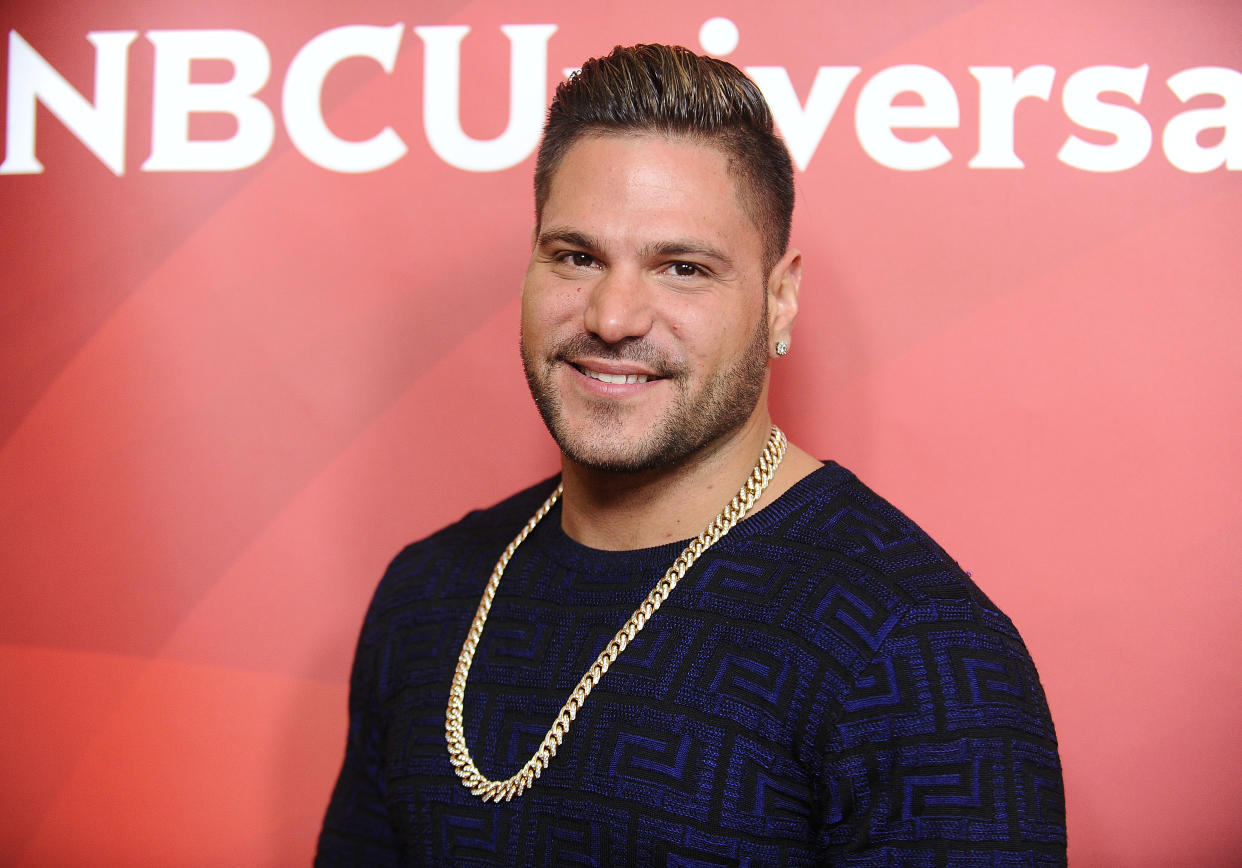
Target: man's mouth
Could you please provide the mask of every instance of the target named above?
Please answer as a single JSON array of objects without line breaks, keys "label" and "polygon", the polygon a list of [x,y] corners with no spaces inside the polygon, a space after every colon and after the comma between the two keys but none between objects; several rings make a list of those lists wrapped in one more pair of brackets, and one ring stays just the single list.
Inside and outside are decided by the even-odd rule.
[{"label": "man's mouth", "polygon": [[615,374],[595,371],[579,365],[573,365],[576,369],[587,377],[611,384],[628,384],[647,383],[651,377],[646,374]]}]

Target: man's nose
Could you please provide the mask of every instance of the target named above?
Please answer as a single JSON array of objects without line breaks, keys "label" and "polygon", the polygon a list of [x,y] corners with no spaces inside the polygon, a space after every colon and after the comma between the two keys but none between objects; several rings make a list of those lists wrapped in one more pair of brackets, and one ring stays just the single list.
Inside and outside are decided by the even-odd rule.
[{"label": "man's nose", "polygon": [[646,286],[642,274],[635,270],[623,269],[609,269],[592,285],[584,314],[584,327],[607,343],[616,343],[627,338],[642,337],[650,331],[654,320],[651,302],[650,287]]}]

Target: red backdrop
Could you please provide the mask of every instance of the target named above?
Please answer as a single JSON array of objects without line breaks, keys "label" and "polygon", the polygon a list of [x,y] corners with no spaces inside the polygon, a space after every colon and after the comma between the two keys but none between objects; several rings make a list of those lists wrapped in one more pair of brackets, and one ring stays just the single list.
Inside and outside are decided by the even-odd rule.
[{"label": "red backdrop", "polygon": [[707,48],[757,72],[800,161],[796,239],[807,269],[793,355],[777,367],[774,415],[797,443],[843,462],[927,527],[1018,622],[1039,665],[1062,742],[1072,859],[1077,865],[1226,865],[1242,854],[1238,580],[1242,538],[1242,243],[1242,7],[1223,2],[966,2],[645,4],[398,2],[267,4],[103,1],[4,5],[5,158],[0,167],[0,525],[0,863],[7,865],[287,865],[307,862],[342,752],[348,663],[366,602],[386,562],[403,544],[555,470],[556,457],[527,398],[516,352],[517,299],[530,230],[531,129],[563,70],[620,42],[667,41]]}]

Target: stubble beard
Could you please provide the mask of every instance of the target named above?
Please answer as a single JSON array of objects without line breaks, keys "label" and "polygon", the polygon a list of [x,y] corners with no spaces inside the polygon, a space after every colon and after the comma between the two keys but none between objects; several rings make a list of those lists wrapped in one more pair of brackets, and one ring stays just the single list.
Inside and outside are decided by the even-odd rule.
[{"label": "stubble beard", "polygon": [[[578,464],[594,470],[619,473],[639,473],[676,465],[715,441],[740,428],[750,418],[762,393],[767,369],[768,326],[765,310],[743,355],[731,366],[714,374],[697,392],[689,393],[685,369],[671,363],[640,340],[609,344],[586,332],[570,338],[554,348],[547,359],[532,359],[523,335],[521,349],[527,382],[543,421],[564,455]],[[659,370],[677,391],[676,401],[641,440],[625,447],[619,442],[625,428],[627,411],[616,403],[601,401],[591,409],[591,423],[583,434],[573,431],[553,381],[560,358],[586,356],[604,359],[638,361]]]}]

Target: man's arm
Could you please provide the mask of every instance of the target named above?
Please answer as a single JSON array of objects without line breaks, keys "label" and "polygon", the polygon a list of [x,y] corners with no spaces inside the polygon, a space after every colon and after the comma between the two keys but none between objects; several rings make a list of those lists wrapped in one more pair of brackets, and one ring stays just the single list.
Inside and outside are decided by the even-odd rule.
[{"label": "man's arm", "polygon": [[908,611],[844,698],[827,739],[822,843],[833,866],[930,865],[1065,865],[1066,859],[1064,796],[1055,733],[1041,685],[1028,652],[1009,620],[981,601],[925,603]]},{"label": "man's arm", "polygon": [[382,753],[384,727],[377,697],[377,662],[382,639],[378,629],[377,603],[373,603],[364,624],[356,652],[351,676],[349,706],[349,723],[344,762],[330,801],[318,843],[315,866],[395,866],[400,864],[399,850],[386,805]]}]

